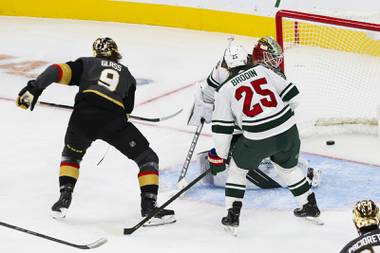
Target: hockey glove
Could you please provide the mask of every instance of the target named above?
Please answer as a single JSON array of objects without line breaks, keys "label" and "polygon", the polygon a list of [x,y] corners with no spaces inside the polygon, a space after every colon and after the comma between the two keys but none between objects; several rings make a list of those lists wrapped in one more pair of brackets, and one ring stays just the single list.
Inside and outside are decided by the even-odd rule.
[{"label": "hockey glove", "polygon": [[225,160],[217,155],[215,148],[212,148],[208,153],[208,159],[210,166],[211,172],[213,175],[217,175],[218,173],[223,171],[226,169]]},{"label": "hockey glove", "polygon": [[17,98],[16,101],[17,106],[18,106],[23,109],[28,109],[29,107],[32,112],[37,101],[43,90],[39,88],[35,85],[35,80],[31,80],[27,82],[27,86],[22,89],[19,93]]},{"label": "hockey glove", "polygon": [[205,122],[206,123],[210,123],[212,118],[213,109],[214,107],[212,103],[203,102],[205,101],[203,99],[202,88],[198,86],[197,90],[194,95],[195,97],[194,104],[192,108],[187,124],[191,126],[199,126],[201,123],[203,118]]}]

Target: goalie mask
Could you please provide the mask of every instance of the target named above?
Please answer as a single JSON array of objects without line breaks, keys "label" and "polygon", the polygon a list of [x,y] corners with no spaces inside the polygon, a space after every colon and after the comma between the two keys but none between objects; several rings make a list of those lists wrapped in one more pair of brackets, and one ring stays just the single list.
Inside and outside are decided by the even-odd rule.
[{"label": "goalie mask", "polygon": [[117,44],[112,39],[108,37],[103,37],[105,38],[99,38],[94,41],[93,46],[93,52],[95,57],[107,57],[112,58],[116,60],[120,60],[122,57],[118,50]]},{"label": "goalie mask", "polygon": [[278,68],[282,62],[283,60],[283,51],[279,44],[272,38],[267,36],[265,36],[261,38],[260,39],[255,46],[252,53],[252,62],[255,64],[261,64],[267,67],[272,68]]},{"label": "goalie mask", "polygon": [[246,50],[240,45],[233,45],[225,49],[223,60],[227,67],[227,69],[231,69],[237,67],[245,65],[248,63],[248,54]]},{"label": "goalie mask", "polygon": [[353,210],[353,221],[359,233],[360,234],[361,234],[366,231],[370,227],[378,228],[380,220],[380,218],[379,207],[371,200],[364,200],[357,202]]}]

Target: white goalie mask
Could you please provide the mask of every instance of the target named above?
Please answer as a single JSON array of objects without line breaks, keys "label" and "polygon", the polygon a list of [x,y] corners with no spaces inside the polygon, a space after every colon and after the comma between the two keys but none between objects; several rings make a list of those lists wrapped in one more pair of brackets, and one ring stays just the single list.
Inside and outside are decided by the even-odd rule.
[{"label": "white goalie mask", "polygon": [[231,45],[225,49],[224,55],[223,59],[226,64],[228,69],[231,69],[240,66],[246,65],[248,61],[248,54],[244,47],[240,45]]}]

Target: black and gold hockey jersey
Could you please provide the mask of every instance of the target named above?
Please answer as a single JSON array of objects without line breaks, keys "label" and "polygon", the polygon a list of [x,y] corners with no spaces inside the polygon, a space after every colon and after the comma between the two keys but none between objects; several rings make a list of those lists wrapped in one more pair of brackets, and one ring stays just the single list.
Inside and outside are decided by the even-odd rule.
[{"label": "black and gold hockey jersey", "polygon": [[79,91],[76,97],[76,103],[84,98],[88,98],[101,106],[110,107],[118,106],[120,109],[124,109],[127,114],[132,112],[134,105],[134,95],[136,87],[136,81],[129,71],[127,67],[109,58],[93,57],[82,57],[75,61],[71,61],[63,64],[54,64],[48,67],[36,80],[38,86],[43,89],[53,82],[57,82],[63,84],[79,86]]},{"label": "black and gold hockey jersey", "polygon": [[379,246],[380,244],[380,229],[376,229],[363,234],[350,242],[339,252],[342,253],[360,253],[369,252],[369,253],[373,252],[377,252],[378,251],[374,251],[373,247],[375,246]]}]

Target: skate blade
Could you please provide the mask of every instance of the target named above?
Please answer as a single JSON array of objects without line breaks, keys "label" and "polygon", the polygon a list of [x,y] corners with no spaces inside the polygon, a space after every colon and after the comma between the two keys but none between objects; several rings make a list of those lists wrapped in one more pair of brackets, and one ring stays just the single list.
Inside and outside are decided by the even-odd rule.
[{"label": "skate blade", "polygon": [[224,225],[224,229],[227,233],[231,234],[235,237],[237,237],[238,233],[238,227],[234,226],[230,226]]},{"label": "skate blade", "polygon": [[52,211],[52,217],[53,219],[62,220],[66,218],[67,210],[67,208],[61,208],[60,211]]},{"label": "skate blade", "polygon": [[168,215],[166,216],[161,217],[163,218],[159,218],[153,217],[143,225],[144,227],[157,226],[169,224],[177,222],[174,215]]},{"label": "skate blade", "polygon": [[320,218],[314,217],[303,217],[303,219],[315,225],[320,225],[320,226],[324,225],[324,223]]}]

